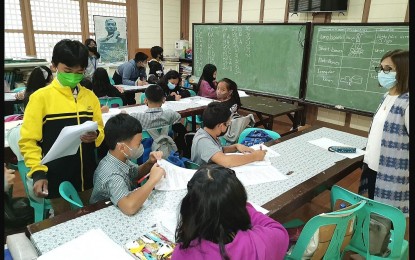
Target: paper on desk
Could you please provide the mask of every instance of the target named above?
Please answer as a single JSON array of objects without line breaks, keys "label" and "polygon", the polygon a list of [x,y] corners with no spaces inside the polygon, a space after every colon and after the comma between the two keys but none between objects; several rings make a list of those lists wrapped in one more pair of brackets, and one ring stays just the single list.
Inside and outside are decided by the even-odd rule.
[{"label": "paper on desk", "polygon": [[71,259],[83,260],[96,259],[106,259],[129,260],[135,259],[130,255],[120,246],[112,240],[100,229],[92,229],[78,237],[36,258],[39,260],[53,260],[58,259],[62,260]]},{"label": "paper on desk", "polygon": [[15,95],[16,97],[16,93],[11,93],[5,92],[4,95],[4,101],[14,101],[16,100]]},{"label": "paper on desk", "polygon": [[67,126],[62,129],[59,135],[52,146],[49,151],[44,157],[40,163],[45,164],[49,162],[62,157],[71,155],[75,154],[78,150],[81,143],[80,137],[87,132],[92,131],[96,131],[98,128],[97,122],[91,121],[87,121],[80,125]]},{"label": "paper on desk", "polygon": [[[328,138],[323,137],[315,140],[307,141],[310,143],[317,146],[322,148],[328,151],[328,148],[331,146],[345,146],[350,147],[352,146],[342,144],[342,143],[337,142]],[[365,154],[365,151],[364,151],[360,149],[356,148],[356,153],[339,153],[335,152],[338,154],[351,159],[358,157]]]},{"label": "paper on desk", "polygon": [[263,149],[261,150],[266,150],[267,152],[265,156],[265,161],[271,161],[268,159],[280,156],[281,155],[277,152],[271,149],[263,144],[255,144],[257,145],[253,145],[249,148],[255,149],[253,150],[258,150]]},{"label": "paper on desk", "polygon": [[248,201],[256,210],[264,214],[266,214],[270,211],[262,207],[257,204],[254,203],[250,201]]},{"label": "paper on desk", "polygon": [[253,185],[270,182],[284,180],[288,178],[277,169],[270,164],[268,165],[258,165],[259,162],[255,162],[241,166],[230,168],[235,171],[236,175],[241,182],[245,186]]},{"label": "paper on desk", "polygon": [[171,163],[163,159],[158,161],[158,164],[164,169],[166,173],[166,177],[162,179],[159,183],[156,184],[155,189],[158,190],[167,190],[165,191],[174,190],[178,190],[187,189],[187,185],[188,181],[192,178],[196,170],[182,168]]},{"label": "paper on desk", "polygon": [[245,91],[239,90],[238,89],[238,93],[240,97],[247,97],[250,95],[247,95]]},{"label": "paper on desk", "polygon": [[197,100],[196,103],[202,105],[207,105],[211,103],[212,101],[213,103],[213,100],[203,99],[199,99],[201,100]]}]

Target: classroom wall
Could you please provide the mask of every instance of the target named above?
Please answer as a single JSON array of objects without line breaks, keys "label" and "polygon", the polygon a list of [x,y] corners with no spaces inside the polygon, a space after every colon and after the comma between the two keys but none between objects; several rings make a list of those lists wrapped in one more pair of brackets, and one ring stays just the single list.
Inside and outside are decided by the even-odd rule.
[{"label": "classroom wall", "polygon": [[175,41],[180,40],[180,22],[181,0],[173,0],[163,1],[163,44],[161,43],[160,12],[161,4],[160,6],[160,1],[148,0],[137,0],[138,26],[139,48],[150,48],[156,45],[163,46],[165,56],[174,55],[175,48],[174,47]]},{"label": "classroom wall", "polygon": [[[408,0],[372,0],[371,3],[368,18],[368,22],[404,22],[408,4]],[[332,23],[360,23],[362,20],[365,0],[349,0],[348,12],[343,13],[332,13],[331,20]],[[283,22],[284,18],[286,1],[282,0],[264,0],[264,18],[263,22]],[[260,0],[243,0],[241,22],[259,22],[260,14]],[[318,108],[317,120],[344,126],[346,119],[346,113],[330,109],[322,108]],[[239,0],[223,0],[222,11],[222,22],[238,22]],[[200,23],[202,20],[202,10],[203,0],[192,0],[190,4],[190,20],[189,41],[192,42],[192,23],[196,22]],[[212,23],[219,22],[219,0],[206,0],[205,22],[210,22]],[[350,127],[368,132],[372,118],[360,115],[352,114],[350,120]],[[288,23],[305,22],[313,22],[313,17],[312,13],[304,13],[294,14],[288,13]]]}]

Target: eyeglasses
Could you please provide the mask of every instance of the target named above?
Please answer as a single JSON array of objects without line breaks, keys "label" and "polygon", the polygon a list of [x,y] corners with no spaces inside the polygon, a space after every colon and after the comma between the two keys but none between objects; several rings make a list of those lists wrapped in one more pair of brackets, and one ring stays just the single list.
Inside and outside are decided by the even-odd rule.
[{"label": "eyeglasses", "polygon": [[394,69],[390,68],[391,67],[385,68],[384,68],[381,66],[377,66],[376,65],[375,70],[378,74],[381,70],[382,71],[386,74],[387,74]]}]

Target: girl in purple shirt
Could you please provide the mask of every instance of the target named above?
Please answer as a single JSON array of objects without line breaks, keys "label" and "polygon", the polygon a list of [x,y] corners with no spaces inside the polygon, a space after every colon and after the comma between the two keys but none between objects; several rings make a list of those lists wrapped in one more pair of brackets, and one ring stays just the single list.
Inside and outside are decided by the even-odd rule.
[{"label": "girl in purple shirt", "polygon": [[188,192],[182,201],[180,211],[180,218],[176,233],[176,239],[178,243],[173,252],[172,259],[223,259],[271,259],[276,260],[284,258],[288,247],[289,240],[288,233],[282,225],[269,217],[255,210],[251,204],[247,203],[247,195],[244,187],[235,175],[233,170],[214,164],[208,164],[200,167],[187,185]]},{"label": "girl in purple shirt", "polygon": [[203,71],[198,83],[196,90],[198,95],[203,97],[215,99],[217,98],[216,91],[216,87],[217,85],[216,81],[216,77],[217,69],[215,65],[211,64],[206,64],[203,69]]}]

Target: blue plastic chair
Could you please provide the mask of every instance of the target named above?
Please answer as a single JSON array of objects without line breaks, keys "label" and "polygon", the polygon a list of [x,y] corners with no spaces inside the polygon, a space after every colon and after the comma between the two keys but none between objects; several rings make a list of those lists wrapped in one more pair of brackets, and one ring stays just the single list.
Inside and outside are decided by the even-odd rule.
[{"label": "blue plastic chair", "polygon": [[101,97],[100,99],[99,97],[100,104],[101,106],[105,106],[105,105],[111,108],[112,107],[119,107],[123,106],[123,102],[121,98],[119,97]]},{"label": "blue plastic chair", "polygon": [[59,186],[59,192],[62,197],[71,204],[71,209],[78,209],[83,207],[83,203],[80,198],[78,194],[78,193],[74,187],[71,182],[67,181],[63,181]]},{"label": "blue plastic chair", "polygon": [[26,194],[30,202],[30,206],[34,209],[34,223],[44,220],[47,215],[49,211],[52,207],[49,199],[39,198],[39,200],[36,200],[30,196],[30,195],[27,184],[27,174],[30,170],[31,169],[27,168],[23,160],[19,161],[18,162],[17,167],[22,181],[23,183]]},{"label": "blue plastic chair", "polygon": [[252,127],[254,128],[247,128],[243,130],[238,139],[238,143],[242,143],[246,136],[252,131],[257,130],[261,130],[265,132],[274,140],[276,140],[280,138],[281,136],[276,132],[269,130],[261,128],[256,128]]},{"label": "blue plastic chair", "polygon": [[[354,226],[354,221],[357,217],[359,212],[363,211],[366,202],[362,201],[340,211],[320,214],[310,219],[305,225],[291,253],[286,255],[284,259],[290,259],[295,260],[302,259],[310,241],[318,229],[320,230],[319,235],[319,243],[312,256],[305,259],[317,259],[338,260],[342,259],[342,250],[347,245],[347,241],[346,237],[350,237],[353,230],[349,229]],[[321,240],[327,236],[328,241]],[[322,234],[324,229],[324,237]]]},{"label": "blue plastic chair", "polygon": [[[344,201],[350,204],[354,204],[361,201],[366,201],[365,210],[359,215],[361,215],[356,224],[356,230],[350,242],[345,251],[350,250],[357,253],[368,260],[371,259],[408,259],[408,241],[404,240],[406,225],[406,220],[402,211],[395,207],[376,201],[367,198],[354,193],[336,185],[334,185],[331,190],[331,206],[333,209],[337,201]],[[369,249],[369,238],[370,216],[372,212],[391,220],[392,224],[390,242],[388,246],[390,253],[387,257],[383,257],[371,255]]]}]

